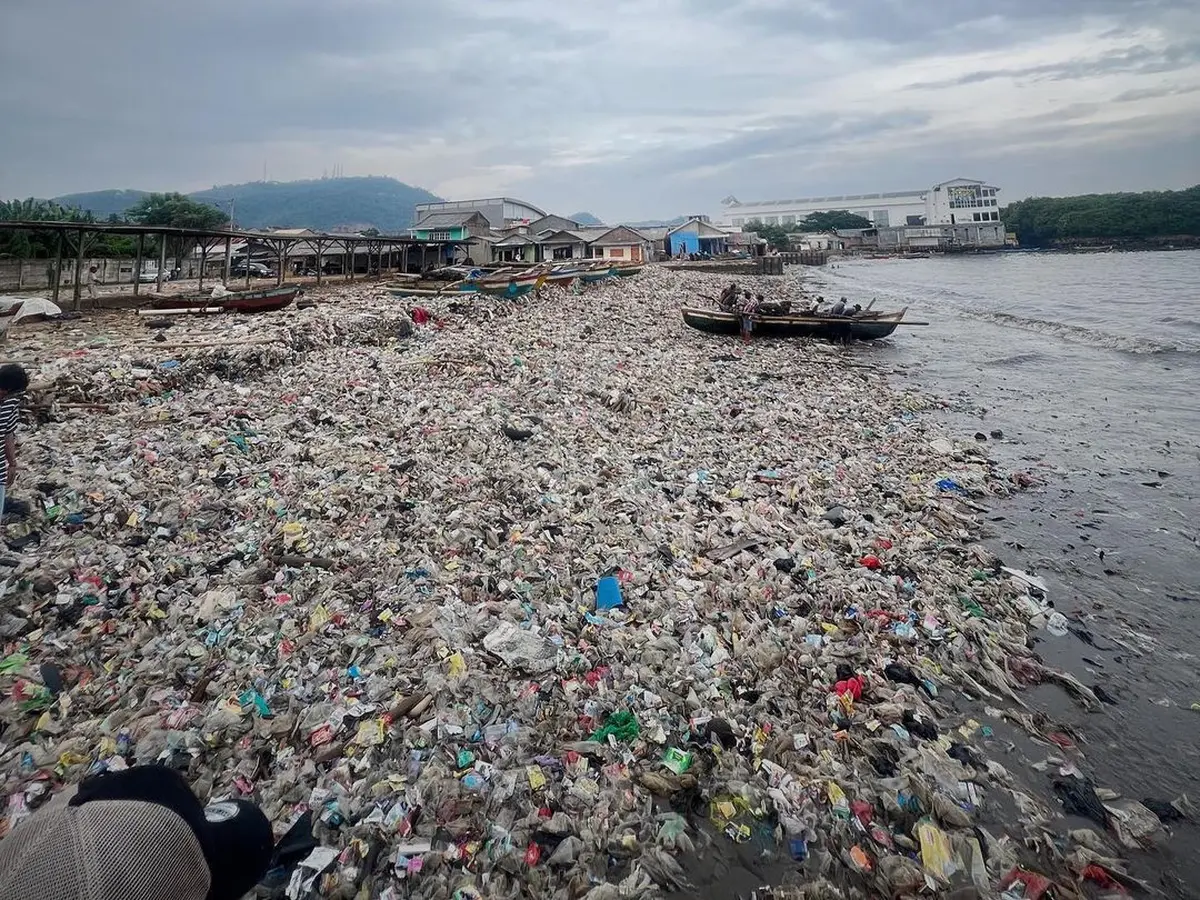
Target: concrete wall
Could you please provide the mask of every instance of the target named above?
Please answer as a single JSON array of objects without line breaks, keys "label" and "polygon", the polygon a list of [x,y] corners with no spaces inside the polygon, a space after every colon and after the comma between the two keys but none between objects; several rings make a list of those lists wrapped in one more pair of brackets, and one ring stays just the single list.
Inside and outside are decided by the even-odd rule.
[{"label": "concrete wall", "polygon": [[[48,267],[53,266],[54,261],[49,259],[11,260],[0,260],[0,291],[43,290],[52,287],[53,283],[48,277]],[[133,284],[135,258],[109,258],[105,259],[85,259],[81,272],[83,277],[91,265],[98,266],[97,279],[105,285]],[[73,258],[63,260],[60,281],[60,285],[73,285],[75,278],[75,262]],[[143,259],[143,271],[150,272],[157,270],[157,260]]]}]

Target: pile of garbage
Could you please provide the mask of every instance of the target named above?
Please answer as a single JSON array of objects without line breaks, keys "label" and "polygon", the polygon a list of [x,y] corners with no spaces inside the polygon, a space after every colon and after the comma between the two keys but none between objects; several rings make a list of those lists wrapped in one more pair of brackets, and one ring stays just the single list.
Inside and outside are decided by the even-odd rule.
[{"label": "pile of garbage", "polygon": [[[0,599],[0,768],[6,833],[62,786],[93,773],[158,762],[184,771],[203,801],[237,796],[258,802],[287,841],[260,893],[288,897],[616,898],[718,893],[691,882],[696,860],[735,846],[779,871],[778,897],[949,896],[1074,897],[1089,883],[1133,887],[1119,855],[1165,837],[1159,815],[1134,801],[1100,797],[1081,770],[1080,738],[1024,706],[1021,686],[1054,680],[1087,706],[1102,702],[1091,689],[1038,661],[1029,639],[1055,615],[1035,577],[1009,570],[978,544],[985,501],[1026,483],[991,463],[980,443],[945,436],[926,414],[937,402],[900,389],[831,345],[728,341],[684,329],[677,308],[722,287],[720,276],[654,271],[580,291],[550,290],[520,302],[422,298],[420,307],[363,286],[328,290],[315,309],[178,324],[157,343],[133,316],[83,320],[14,348],[55,402],[23,441],[18,497],[29,501]],[[1056,754],[1045,764],[1068,812],[1085,809],[1098,828],[1060,829],[1061,810],[1027,792],[996,758],[1001,728],[1021,730]]]}]

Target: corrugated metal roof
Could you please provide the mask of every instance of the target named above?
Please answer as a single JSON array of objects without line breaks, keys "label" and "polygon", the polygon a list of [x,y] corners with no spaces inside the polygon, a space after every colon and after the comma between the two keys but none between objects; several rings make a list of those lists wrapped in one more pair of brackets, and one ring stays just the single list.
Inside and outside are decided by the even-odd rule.
[{"label": "corrugated metal roof", "polygon": [[460,212],[434,212],[422,218],[414,227],[422,230],[460,226],[465,224],[480,213],[472,209]]}]

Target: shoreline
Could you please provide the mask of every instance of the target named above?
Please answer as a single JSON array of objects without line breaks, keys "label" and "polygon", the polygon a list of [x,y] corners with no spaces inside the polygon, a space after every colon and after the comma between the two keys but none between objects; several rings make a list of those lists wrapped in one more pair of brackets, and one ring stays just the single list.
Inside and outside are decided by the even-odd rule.
[{"label": "shoreline", "polygon": [[[446,325],[401,338],[404,310],[381,313],[380,289],[351,284],[317,292],[318,309],[206,323],[171,328],[163,351],[138,327],[133,341],[102,343],[51,372],[63,398],[110,403],[140,437],[100,439],[84,413],[42,426],[52,456],[30,463],[29,482],[66,480],[51,496],[75,532],[49,530],[39,553],[56,564],[21,564],[9,596],[43,632],[25,663],[0,679],[7,697],[20,679],[36,694],[40,662],[74,665],[64,647],[83,648],[92,680],[70,688],[71,706],[49,705],[45,745],[0,753],[10,795],[29,782],[18,766],[25,751],[39,769],[69,750],[68,781],[115,753],[104,744],[126,728],[139,762],[185,754],[192,776],[215,797],[236,791],[260,800],[280,832],[303,803],[317,810],[323,842],[345,848],[358,835],[393,855],[403,842],[378,830],[392,816],[438,846],[414,856],[451,889],[477,870],[542,897],[568,885],[603,899],[606,883],[681,889],[688,843],[720,856],[725,839],[806,857],[801,869],[857,890],[996,885],[1018,860],[1062,877],[1068,862],[1028,855],[996,833],[982,846],[971,825],[994,822],[1015,784],[993,755],[1020,734],[1071,737],[1025,714],[1014,673],[1065,683],[1087,707],[1099,700],[1031,662],[1028,622],[1050,619],[1025,580],[999,572],[978,541],[984,499],[1014,488],[974,441],[952,441],[928,420],[929,401],[880,372],[847,367],[848,354],[826,345],[712,339],[683,328],[676,307],[725,279],[650,270],[625,283],[508,306],[482,303],[464,314],[436,308]],[[615,612],[594,609],[595,581],[615,569],[624,602]],[[182,488],[156,502],[137,480],[163,481],[163,462],[180,463]],[[610,743],[589,742],[619,712],[633,712],[640,732]],[[102,453],[112,496],[86,498],[86,471]],[[1022,816],[1036,837],[1058,812],[1029,797]],[[127,672],[112,645],[137,640],[144,658]],[[1073,860],[1087,847],[1117,850],[1096,834],[1076,836]],[[116,587],[70,574],[115,568]],[[215,336],[226,346],[191,351],[173,345]],[[276,336],[270,345],[238,345],[260,328]],[[86,348],[90,319],[64,331]],[[108,708],[101,685],[134,696]],[[520,641],[497,636],[504,622],[526,628]],[[298,557],[331,561],[331,569],[287,565]],[[92,416],[105,435],[121,430]]]}]

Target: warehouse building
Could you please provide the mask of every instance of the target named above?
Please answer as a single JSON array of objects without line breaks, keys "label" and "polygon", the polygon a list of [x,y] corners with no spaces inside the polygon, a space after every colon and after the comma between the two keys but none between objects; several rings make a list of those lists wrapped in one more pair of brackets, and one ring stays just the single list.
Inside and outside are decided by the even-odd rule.
[{"label": "warehouse building", "polygon": [[878,228],[909,226],[960,225],[1000,221],[998,201],[999,188],[977,180],[958,178],[920,190],[748,202],[744,203],[731,196],[722,201],[721,221],[736,229],[756,220],[768,225],[788,226],[797,224],[813,213],[845,210],[865,218]]}]

